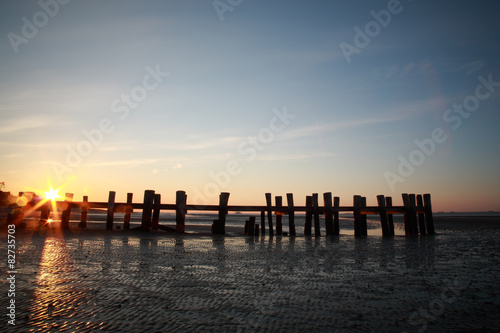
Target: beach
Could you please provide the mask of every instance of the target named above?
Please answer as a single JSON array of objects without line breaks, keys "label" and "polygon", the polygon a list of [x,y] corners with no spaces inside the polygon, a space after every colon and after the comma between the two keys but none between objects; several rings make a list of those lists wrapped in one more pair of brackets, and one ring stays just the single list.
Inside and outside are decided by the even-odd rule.
[{"label": "beach", "polygon": [[[398,235],[387,239],[375,234],[361,239],[345,233],[335,237],[243,236],[235,234],[216,236],[204,233],[172,234],[161,232],[83,230],[73,227],[68,231],[61,231],[57,223],[38,230],[28,227],[23,231],[16,231],[15,326],[8,324],[9,317],[4,315],[2,326],[8,332],[96,332],[100,331],[113,332],[303,332],[362,331],[413,332],[500,331],[499,243],[500,227],[498,217],[436,217],[436,236],[408,237]],[[7,234],[5,230],[0,236],[5,240],[0,251],[2,258],[7,258]],[[8,282],[3,278],[3,295],[7,294]],[[2,260],[2,271],[7,272],[6,260]]]}]

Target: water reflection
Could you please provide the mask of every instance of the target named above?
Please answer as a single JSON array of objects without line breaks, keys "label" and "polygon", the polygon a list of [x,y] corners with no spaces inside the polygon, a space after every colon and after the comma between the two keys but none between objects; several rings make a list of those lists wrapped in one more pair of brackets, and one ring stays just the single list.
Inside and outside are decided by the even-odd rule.
[{"label": "water reflection", "polygon": [[[68,329],[81,330],[85,330],[93,328],[98,328],[98,323],[92,323],[81,317],[81,313],[77,309],[80,305],[84,303],[88,296],[87,290],[79,286],[79,280],[78,273],[74,266],[64,237],[59,229],[49,229],[44,245],[40,262],[32,304],[30,311],[31,315],[29,325],[37,328],[43,331],[64,330]],[[74,318],[78,314],[80,318]]]}]

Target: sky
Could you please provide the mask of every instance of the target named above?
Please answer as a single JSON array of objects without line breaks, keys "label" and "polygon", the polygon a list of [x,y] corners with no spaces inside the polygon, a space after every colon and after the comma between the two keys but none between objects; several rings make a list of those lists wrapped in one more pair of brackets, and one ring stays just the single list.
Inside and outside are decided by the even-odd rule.
[{"label": "sky", "polygon": [[306,194],[330,192],[341,198],[341,205],[352,205],[352,195],[366,196],[369,205],[375,205],[378,193],[393,197],[396,205],[401,201],[401,193],[432,193],[434,211],[500,211],[500,130],[500,83],[499,3],[495,1],[357,1],[236,0],[196,1],[123,1],[44,0],[0,2],[0,182],[5,182],[5,191],[47,191],[50,186],[62,193],[73,193],[78,201],[86,194],[90,201],[107,201],[108,191],[116,191],[116,201],[125,201],[127,192],[134,193],[134,202],[141,202],[146,188],[162,194],[162,202],[174,203],[176,190],[185,190],[190,204],[218,203],[219,192],[231,192],[229,204],[265,204],[264,192],[282,196],[294,192],[296,205],[304,204]]}]

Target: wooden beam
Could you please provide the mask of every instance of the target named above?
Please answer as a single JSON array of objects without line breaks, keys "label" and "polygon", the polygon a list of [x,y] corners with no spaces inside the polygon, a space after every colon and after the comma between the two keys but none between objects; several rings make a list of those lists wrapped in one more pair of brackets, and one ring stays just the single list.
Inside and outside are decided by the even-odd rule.
[{"label": "wooden beam", "polygon": [[339,226],[339,210],[338,210],[340,206],[340,197],[334,197],[333,204],[334,208],[333,215],[334,220],[333,231],[333,235],[338,236],[340,231]]},{"label": "wooden beam", "polygon": [[89,207],[88,204],[88,196],[83,196],[83,203],[81,206],[81,215],[80,222],[78,226],[81,228],[86,228],[88,212]]}]

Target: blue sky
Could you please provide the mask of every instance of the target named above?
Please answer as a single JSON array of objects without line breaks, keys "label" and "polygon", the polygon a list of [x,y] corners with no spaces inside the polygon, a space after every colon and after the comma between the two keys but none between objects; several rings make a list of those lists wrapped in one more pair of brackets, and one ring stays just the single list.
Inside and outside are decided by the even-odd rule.
[{"label": "blue sky", "polygon": [[[481,4],[465,1],[209,1],[41,1],[49,11],[48,15],[36,1],[4,1],[0,6],[0,111],[3,119],[0,125],[0,178],[12,192],[27,190],[47,191],[48,183],[78,197],[89,194],[90,200],[106,200],[108,190],[117,190],[117,200],[125,200],[126,192],[133,192],[139,202],[145,189],[154,189],[171,203],[178,189],[186,190],[190,202],[217,202],[219,191],[231,192],[231,203],[263,204],[265,191],[278,195],[294,192],[300,204],[306,194],[330,192],[342,197],[342,204],[351,204],[353,194],[365,195],[372,204],[377,194],[393,195],[398,201],[402,192],[433,194],[437,210],[500,210],[499,144],[500,88],[490,93],[467,118],[460,116],[460,126],[455,129],[442,117],[448,109],[474,95],[481,78],[500,81],[498,24],[499,3],[485,0]],[[363,32],[375,19],[371,13],[391,13],[388,8],[394,11],[384,26],[373,22],[370,40],[347,59],[340,46],[343,42],[355,47],[356,26]],[[425,141],[435,129],[442,129],[447,138],[428,154],[419,153],[415,140]],[[123,96],[134,92],[140,100],[125,116]],[[416,163],[408,173],[398,171],[402,158],[409,161],[411,153]],[[26,21],[39,25],[31,37]],[[83,132],[95,133],[94,144]],[[289,114],[284,123],[276,114]],[[104,120],[106,133],[98,128]],[[150,75],[159,71],[159,81]],[[151,89],[145,90],[144,79]]]}]

